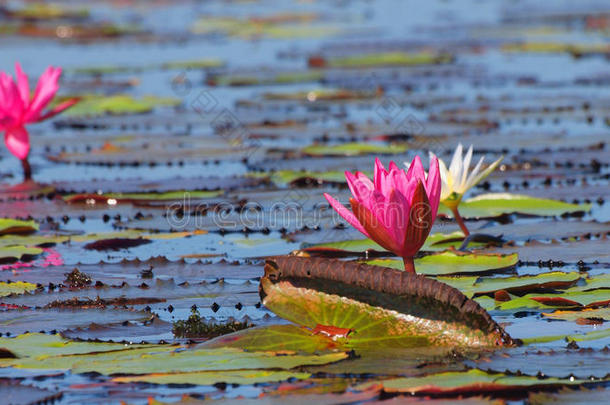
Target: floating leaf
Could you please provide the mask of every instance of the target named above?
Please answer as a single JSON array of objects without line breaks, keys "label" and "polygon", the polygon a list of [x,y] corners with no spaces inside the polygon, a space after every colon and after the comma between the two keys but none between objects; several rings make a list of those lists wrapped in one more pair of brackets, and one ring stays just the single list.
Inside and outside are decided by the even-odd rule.
[{"label": "floating leaf", "polygon": [[403,145],[387,145],[363,143],[343,143],[345,144],[333,145],[324,145],[322,144],[309,146],[302,149],[302,152],[309,155],[318,156],[351,156],[373,154],[397,154],[404,153],[407,149],[407,147]]},{"label": "floating leaf", "polygon": [[557,290],[564,290],[571,287],[581,279],[581,275],[576,272],[566,273],[557,271],[533,275],[500,277],[468,276],[445,276],[437,277],[437,280],[457,288],[470,298],[474,297],[476,298],[485,296],[493,298],[496,292],[501,291],[515,295],[524,295],[530,293],[554,292]]},{"label": "floating leaf", "polygon": [[[435,64],[448,63],[453,59],[452,55],[444,53],[437,53],[424,51],[410,53],[398,52],[375,53],[325,59],[319,63],[313,64],[337,68],[357,68],[379,66],[405,66]],[[313,63],[310,58],[310,65]]]},{"label": "floating leaf", "polygon": [[82,19],[89,16],[89,10],[86,8],[71,8],[57,4],[37,3],[31,3],[33,4],[28,4],[21,8],[9,12],[8,14],[12,17],[29,20],[29,21],[36,20],[72,19]]},{"label": "floating leaf", "polygon": [[[247,352],[233,348],[218,348],[210,349],[200,348],[190,349],[184,346],[154,345],[131,347],[122,344],[122,348],[113,351],[104,349],[112,346],[106,343],[96,343],[102,350],[85,352],[68,356],[44,354],[35,356],[31,353],[40,353],[45,347],[36,348],[24,347],[18,359],[0,359],[0,365],[39,370],[49,369],[54,370],[69,370],[73,373],[97,372],[104,375],[123,374],[145,374],[153,370],[157,373],[182,373],[200,371],[211,371],[273,369],[288,370],[299,366],[324,364],[345,359],[348,355],[342,352],[317,355],[287,355],[279,356],[274,353],[258,352]],[[0,338],[0,347],[5,347],[9,350],[16,345],[7,344],[7,339]],[[64,341],[59,343],[60,348],[74,342]],[[76,349],[86,350],[88,346],[80,346]],[[89,350],[95,347],[89,346]]]},{"label": "floating leaf", "polygon": [[[465,217],[492,217],[501,215],[507,213],[517,213],[530,215],[547,216],[554,216],[566,213],[581,212],[588,212],[591,208],[591,204],[573,204],[555,200],[539,198],[523,195],[504,193],[488,193],[464,200],[459,206],[460,214]],[[450,211],[442,203],[439,207],[439,213],[443,213],[447,215],[451,215]]]},{"label": "floating leaf", "polygon": [[234,73],[236,74],[226,74],[212,75],[208,77],[207,82],[209,85],[222,86],[250,86],[257,85],[280,84],[288,84],[314,82],[320,81],[324,76],[323,72],[319,71],[295,71],[293,72],[273,72],[269,74],[244,74]]},{"label": "floating leaf", "polygon": [[184,238],[195,235],[205,234],[208,231],[200,230],[189,232],[151,233],[148,231],[130,229],[129,230],[103,233],[92,233],[77,235],[30,235],[26,236],[8,235],[0,236],[0,248],[16,246],[41,246],[57,244],[69,241],[74,242],[86,242],[109,239],[124,238],[134,239],[141,238],[149,240],[164,240]]},{"label": "floating leaf", "polygon": [[513,310],[525,308],[539,309],[574,307],[593,307],[606,306],[610,304],[608,290],[602,289],[587,291],[581,291],[577,290],[573,291],[569,289],[559,294],[530,294],[501,303],[497,308],[501,310]]},{"label": "floating leaf", "polygon": [[0,218],[0,235],[11,234],[17,234],[34,232],[39,229],[38,225],[34,220],[26,221],[7,218]]},{"label": "floating leaf", "polygon": [[178,200],[181,201],[191,198],[196,199],[201,199],[217,197],[223,194],[223,190],[213,191],[190,191],[184,190],[182,191],[176,191],[161,193],[118,193],[96,194],[77,194],[67,195],[63,197],[64,201],[71,203],[81,202],[90,203],[95,203],[99,202],[113,204],[120,202],[134,203],[141,202],[170,201]]},{"label": "floating leaf", "polygon": [[268,260],[265,267],[265,276],[261,280],[261,295],[263,304],[281,317],[312,329],[319,325],[327,325],[354,330],[347,339],[347,344],[354,347],[410,347],[432,345],[490,346],[508,344],[513,342],[479,305],[468,299],[456,289],[426,277],[392,269],[327,259],[286,256]]},{"label": "floating leaf", "polygon": [[244,39],[250,39],[264,37],[288,39],[291,38],[300,38],[323,37],[339,33],[344,30],[331,24],[312,24],[320,18],[317,14],[307,13],[298,14],[279,15],[270,17],[241,18],[218,16],[205,16],[196,21],[191,28],[191,32],[198,34],[218,34],[237,37]]},{"label": "floating leaf", "polygon": [[412,395],[445,395],[456,396],[483,393],[521,391],[526,388],[551,389],[556,389],[563,386],[580,385],[591,381],[585,380],[550,378],[543,379],[532,376],[515,376],[498,373],[488,373],[477,369],[473,369],[465,372],[453,372],[434,374],[428,376],[411,378],[397,378],[371,383],[364,383],[358,387],[363,390],[375,384],[381,384],[384,391],[408,393]]},{"label": "floating leaf", "polygon": [[[449,250],[442,252],[428,255],[415,259],[415,265],[417,273],[427,275],[435,275],[480,274],[490,273],[508,270],[515,266],[519,260],[517,254],[513,254],[501,255],[497,254],[465,253]],[[401,260],[389,259],[376,259],[367,261],[368,264],[393,268],[403,270],[404,266]]]},{"label": "floating leaf", "polygon": [[559,310],[548,313],[543,313],[543,316],[554,319],[557,319],[569,321],[574,321],[580,324],[599,324],[605,321],[610,321],[610,308],[606,307],[601,308],[586,308],[579,311],[569,310]]},{"label": "floating leaf", "polygon": [[175,61],[168,62],[161,64],[161,68],[166,69],[175,69],[179,70],[186,69],[201,69],[218,68],[224,66],[224,61],[217,59],[196,59],[198,60]]},{"label": "floating leaf", "polygon": [[260,177],[270,177],[274,184],[281,186],[285,186],[292,183],[311,183],[315,184],[330,183],[345,183],[345,173],[338,171],[330,171],[322,172],[306,171],[302,170],[298,171],[288,170],[279,170],[281,171],[276,171],[270,174],[264,173],[250,173],[249,176]]},{"label": "floating leaf", "polygon": [[3,297],[14,294],[22,294],[26,292],[30,292],[36,290],[37,286],[34,284],[23,282],[14,282],[8,283],[4,282],[0,282],[0,297]]},{"label": "floating leaf", "polygon": [[610,52],[610,48],[605,44],[593,44],[589,43],[583,44],[579,44],[555,42],[525,42],[523,43],[510,43],[502,46],[502,50],[506,52],[517,52],[540,53],[569,53],[575,55],[600,54],[606,54]]},{"label": "floating leaf", "polygon": [[291,353],[304,353],[309,354],[325,352],[332,350],[336,350],[342,346],[327,337],[320,335],[316,335],[310,330],[306,328],[288,324],[289,325],[273,325],[253,328],[219,337],[202,344],[203,347],[229,347],[240,348],[247,351],[257,351]]},{"label": "floating leaf", "polygon": [[161,106],[174,106],[179,104],[181,100],[170,98],[162,98],[151,96],[147,96],[137,99],[127,95],[115,95],[111,96],[82,96],[81,101],[64,113],[68,116],[92,116],[110,114],[116,115],[121,114],[134,114],[150,112],[156,107]]},{"label": "floating leaf", "polygon": [[[35,359],[40,360],[49,357],[68,355],[77,355],[79,354],[109,352],[125,350],[126,345],[115,343],[82,342],[67,340],[56,334],[52,335],[39,333],[28,333],[11,338],[0,338],[0,347],[7,349],[16,355],[20,360],[31,359]],[[15,360],[1,359],[0,363],[4,366]],[[150,346],[131,345],[130,348],[141,347],[154,347]]]},{"label": "floating leaf", "polygon": [[489,295],[492,296],[497,290],[504,290],[511,294],[522,295],[529,292],[546,290],[565,289],[571,287],[581,279],[581,275],[577,272],[566,273],[557,271],[530,276],[486,278],[478,282],[473,286],[475,291],[473,296]]},{"label": "floating leaf", "polygon": [[314,89],[316,90],[290,92],[274,93],[268,92],[263,95],[264,99],[268,101],[300,102],[305,103],[311,103],[315,101],[322,102],[357,101],[355,100],[369,100],[376,99],[380,94],[373,92],[356,91],[343,89]]},{"label": "floating leaf", "polygon": [[597,387],[595,388],[581,388],[577,390],[566,388],[555,393],[533,392],[529,393],[527,403],[533,405],[543,405],[554,404],[558,405],[565,404],[570,405],[579,404],[583,405],[596,403],[601,404],[605,403],[607,401],[608,393],[608,389],[603,387]]},{"label": "floating leaf", "polygon": [[93,242],[86,244],[83,248],[88,250],[92,250],[103,251],[111,250],[118,251],[116,250],[126,249],[143,245],[151,243],[151,241],[147,239],[141,238],[134,239],[128,238],[113,238],[111,239],[104,239]]},{"label": "floating leaf", "polygon": [[6,261],[17,260],[29,260],[43,253],[43,249],[33,247],[17,246],[2,246],[0,249],[0,262]]},{"label": "floating leaf", "polygon": [[291,379],[305,379],[311,376],[311,373],[294,371],[254,370],[240,370],[218,371],[210,371],[183,373],[179,372],[175,373],[159,373],[122,377],[116,377],[111,380],[120,383],[139,382],[143,382],[155,384],[183,384],[206,385],[212,385],[216,383],[237,384],[243,385],[270,382],[283,381]]},{"label": "floating leaf", "polygon": [[546,343],[555,341],[560,340],[581,342],[582,341],[591,341],[595,340],[604,339],[610,337],[610,327],[605,329],[592,331],[583,334],[561,335],[542,336],[538,336],[527,338],[522,339],[523,344],[527,345],[539,343]]},{"label": "floating leaf", "polygon": [[[307,245],[301,250],[310,254],[323,256],[325,253],[332,254],[333,249],[339,252],[344,252],[363,253],[369,250],[373,250],[379,252],[386,252],[384,249],[371,239],[366,238],[323,243],[312,245]],[[451,248],[457,248],[461,246],[464,235],[461,231],[457,231],[449,234],[437,233],[429,235],[421,249],[423,251],[442,251]],[[483,244],[477,243],[471,243],[470,247],[480,246]],[[387,251],[388,256],[393,254]]]}]

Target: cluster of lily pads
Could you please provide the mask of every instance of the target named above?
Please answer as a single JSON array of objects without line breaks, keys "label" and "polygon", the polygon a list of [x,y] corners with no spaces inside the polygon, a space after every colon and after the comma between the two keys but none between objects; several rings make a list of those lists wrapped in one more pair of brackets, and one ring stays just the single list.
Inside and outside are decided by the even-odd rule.
[{"label": "cluster of lily pads", "polygon": [[[483,156],[474,168],[469,174],[473,150],[472,144],[463,158],[463,145],[459,143],[448,169],[446,164],[430,153],[430,172],[426,175],[419,155],[410,163],[405,163],[407,170],[400,169],[394,162],[390,162],[389,170],[385,169],[379,159],[375,160],[373,181],[360,171],[353,174],[347,170],[345,174],[348,185],[354,197],[350,201],[352,212],[331,196],[325,193],[326,199],[343,218],[366,236],[376,242],[385,249],[403,258],[406,272],[415,273],[413,259],[427,238],[437,215],[439,202],[449,208],[458,222],[465,236],[470,234],[457,208],[465,193],[489,175],[501,163],[501,157],[482,171]],[[41,113],[52,101],[57,91],[61,68],[49,67],[40,78],[34,94],[30,99],[28,76],[23,73],[20,64],[16,63],[16,81],[6,73],[1,71],[0,88],[3,96],[0,108],[0,130],[4,132],[5,144],[9,151],[22,162],[25,180],[31,180],[31,168],[28,161],[30,142],[25,125],[50,118],[75,105],[80,100],[75,98],[64,101],[46,113]]]},{"label": "cluster of lily pads", "polygon": [[[465,153],[460,143],[449,164],[431,154],[427,172],[420,157],[406,163],[406,171],[393,162],[387,168],[376,158],[371,179],[361,172],[344,173],[351,193],[350,210],[329,194],[324,195],[332,207],[367,239],[321,243],[300,249],[292,255],[267,258],[259,289],[261,304],[291,323],[253,326],[250,321],[206,322],[195,307],[188,318],[170,326],[175,336],[195,339],[197,343],[182,341],[173,345],[81,341],[78,328],[61,334],[30,333],[0,338],[3,371],[14,369],[37,373],[68,372],[79,375],[94,373],[106,384],[253,384],[258,382],[297,381],[288,389],[308,391],[306,380],[325,375],[395,375],[355,382],[353,391],[331,398],[335,402],[356,402],[374,399],[378,393],[429,396],[452,396],[597,385],[604,372],[597,370],[567,378],[546,378],[527,364],[528,356],[551,357],[552,351],[540,353],[539,344],[568,340],[564,355],[566,375],[578,370],[581,358],[572,355],[579,342],[609,337],[608,328],[584,334],[566,333],[517,339],[505,332],[506,313],[517,318],[531,312],[544,319],[573,321],[578,324],[597,325],[609,319],[606,276],[588,277],[584,263],[579,272],[549,272],[535,275],[492,278],[484,276],[514,268],[520,258],[506,245],[502,254],[472,253],[466,248],[504,242],[500,236],[470,234],[463,217],[483,217],[515,212],[549,215],[589,209],[585,206],[510,194],[487,194],[462,201],[466,193],[500,165],[502,157],[485,167],[483,157],[471,169],[473,146]],[[29,267],[65,267],[61,257],[49,247],[54,243],[81,246],[88,251],[106,252],[161,241],[196,237],[207,231],[145,232],[146,216],[138,212],[134,228],[105,235],[38,236],[39,223],[28,220],[0,219],[0,260],[4,270],[13,271],[26,281],[0,283],[3,306],[24,314],[25,321],[10,320],[14,330],[33,332],[27,318],[40,309],[40,317],[67,317],[48,309],[77,307],[101,308],[161,302],[161,288],[149,280],[153,272],[174,275],[172,265],[134,261],[130,264],[137,272],[104,262],[67,273],[63,288],[71,297],[35,294],[48,288],[19,270]],[[30,178],[28,125],[46,119],[74,105],[70,112],[88,108],[100,112],[149,112],[156,101],[119,96],[80,98],[53,102],[60,70],[49,68],[31,98],[27,78],[18,65],[16,81],[3,72],[0,83],[0,124],[8,150],[22,162],[25,180]],[[164,193],[91,193],[61,192],[60,202],[74,206],[163,204],[181,198],[182,192],[172,191]],[[218,29],[236,36],[281,35],[276,26],[292,18],[277,21],[203,21],[198,30]],[[354,144],[312,145],[302,150],[310,156],[330,155],[364,147],[368,153],[386,153],[388,146]],[[266,93],[267,100],[296,99],[330,100],[366,96],[356,92],[311,92],[293,95]],[[410,64],[416,61],[447,62],[449,55],[409,54],[383,54],[384,65]],[[102,283],[123,270],[140,284],[135,299],[123,297],[128,292]],[[365,57],[311,58],[310,65],[332,67],[366,66],[370,61]],[[111,320],[127,323],[133,318],[152,329],[161,321],[147,311],[124,311]],[[490,348],[518,350],[525,360],[518,368],[491,354]],[[450,234],[430,233],[446,214],[452,215],[462,231]],[[216,84],[265,83],[269,78],[219,76],[209,78]],[[270,176],[275,184],[286,184],[312,173],[277,170]],[[183,298],[201,292],[191,279],[173,287],[173,296]],[[320,71],[311,71],[306,76],[272,77],[274,83],[319,80]],[[131,154],[130,149],[108,143],[89,154]],[[215,313],[219,306],[214,300],[223,287],[219,281],[203,295]],[[214,199],[223,194],[223,190],[190,192],[193,198]],[[181,259],[205,259],[215,254],[195,252]],[[342,177],[323,172],[324,178],[342,183]],[[488,361],[492,370],[509,370],[504,373],[481,370]],[[328,390],[345,391],[346,381]],[[230,333],[201,343],[199,340]],[[255,248],[257,240],[244,240]],[[93,325],[87,332],[96,337]],[[52,319],[43,324],[54,328]]]},{"label": "cluster of lily pads", "polygon": [[[276,284],[285,278],[302,278],[305,285],[310,282],[320,290],[319,280],[324,280],[320,294],[346,296],[356,300],[368,297],[371,312],[380,311],[381,319],[393,323],[394,316],[386,310],[394,306],[401,312],[420,315],[405,323],[404,330],[392,330],[388,335],[427,336],[428,343],[457,344],[468,346],[514,344],[513,340],[501,329],[477,303],[467,299],[457,290],[445,284],[416,276],[415,259],[419,251],[427,241],[441,203],[451,211],[467,238],[469,232],[458,211],[458,207],[465,193],[488,176],[501,162],[502,156],[483,170],[483,156],[470,172],[473,147],[463,157],[463,146],[459,144],[449,166],[430,152],[430,167],[427,174],[418,155],[403,170],[391,161],[388,169],[376,158],[372,180],[360,171],[353,173],[346,171],[345,176],[353,197],[350,201],[351,211],[329,194],[324,195],[332,207],[349,223],[375,243],[404,260],[404,274],[388,267],[379,268],[350,265],[336,260],[320,259],[316,262],[295,257],[279,258],[267,261],[266,273],[260,285],[264,304],[284,318],[290,319],[333,337],[347,338],[352,331],[362,335],[362,328],[342,328],[334,318],[303,321],[293,300],[294,296],[300,294],[299,287],[288,284],[278,290]],[[45,114],[40,113],[53,99],[58,89],[58,80],[62,69],[49,67],[41,77],[32,99],[30,100],[28,78],[16,63],[17,80],[2,72],[0,89],[3,95],[1,123],[7,149],[23,162],[25,181],[32,177],[27,157],[30,149],[29,137],[25,125],[52,117],[77,103],[79,99],[70,99],[61,103]],[[429,329],[421,322],[430,315],[425,305],[437,302],[443,310],[433,328]],[[384,295],[402,296],[401,300],[390,305],[384,300]],[[323,311],[324,303],[313,296],[314,312]],[[295,288],[287,302],[282,299],[291,288]]]}]

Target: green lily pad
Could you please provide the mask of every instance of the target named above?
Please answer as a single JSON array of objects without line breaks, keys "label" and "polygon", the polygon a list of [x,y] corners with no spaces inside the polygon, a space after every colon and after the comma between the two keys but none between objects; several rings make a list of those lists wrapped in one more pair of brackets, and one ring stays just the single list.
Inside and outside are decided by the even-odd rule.
[{"label": "green lily pad", "polygon": [[418,373],[417,367],[423,363],[430,362],[441,364],[440,370],[453,369],[449,361],[445,361],[455,354],[455,348],[448,346],[423,346],[399,348],[394,342],[387,346],[383,345],[378,346],[351,341],[347,347],[344,339],[333,339],[318,331],[290,324],[288,325],[273,325],[249,329],[223,336],[202,344],[203,347],[232,347],[241,348],[247,351],[269,351],[281,353],[323,353],[331,351],[347,351],[353,349],[357,349],[357,356],[344,361],[325,365],[307,367],[306,371],[314,373],[320,372],[333,374],[354,373],[358,374],[373,373],[378,374],[381,368],[385,374],[396,373],[405,374],[407,370]]},{"label": "green lily pad", "polygon": [[153,96],[147,96],[137,99],[127,95],[99,96],[88,95],[82,97],[79,102],[64,113],[67,116],[96,116],[108,114],[117,115],[147,113],[160,106],[175,106],[181,103],[180,99],[171,98],[164,98]]},{"label": "green lily pad", "polygon": [[266,100],[275,101],[285,101],[309,103],[316,102],[337,102],[370,100],[370,101],[378,98],[378,94],[374,92],[360,91],[341,89],[332,89],[324,88],[322,89],[315,89],[308,91],[274,92],[268,92],[263,94],[263,98]]},{"label": "green lily pad", "polygon": [[80,18],[85,18],[89,16],[89,10],[85,8],[75,8],[63,6],[58,4],[36,3],[26,5],[22,8],[11,12],[10,14],[15,17],[30,20],[49,20],[69,18],[71,19]]},{"label": "green lily pad", "polygon": [[320,81],[324,76],[323,72],[319,71],[296,71],[294,72],[285,72],[266,75],[262,76],[258,75],[230,74],[220,75],[215,75],[208,78],[208,83],[212,85],[221,86],[251,86],[258,85],[281,84],[288,84],[314,82]]},{"label": "green lily pad", "polygon": [[14,294],[22,294],[26,292],[30,292],[35,290],[38,288],[35,284],[24,282],[14,282],[8,283],[4,282],[0,282],[0,297],[3,297]]},{"label": "green lily pad", "polygon": [[309,146],[302,149],[303,153],[314,156],[353,156],[373,154],[398,154],[406,152],[407,148],[405,145],[388,145],[364,143],[347,143],[336,145],[328,145],[318,144]]},{"label": "green lily pad", "polygon": [[[362,253],[368,250],[374,250],[378,252],[384,252],[384,249],[371,239],[366,238],[364,239],[357,239],[324,243],[304,246],[302,250],[309,253],[322,253],[324,249],[335,249],[339,251],[358,253]],[[443,251],[449,248],[457,248],[461,245],[464,235],[460,230],[449,234],[437,233],[429,235],[421,249],[423,251]],[[476,242],[468,246],[474,247],[484,245]]]},{"label": "green lily pad", "polygon": [[550,404],[559,405],[573,405],[577,404],[581,405],[596,404],[594,403],[601,404],[607,402],[608,390],[602,387],[598,387],[595,389],[582,388],[577,390],[566,388],[554,393],[538,392],[533,392],[529,393],[527,403],[533,405],[546,405]]},{"label": "green lily pad", "polygon": [[205,16],[197,20],[190,29],[192,33],[204,35],[218,34],[245,39],[250,39],[264,37],[283,39],[298,38],[314,38],[323,37],[340,33],[344,30],[330,24],[313,24],[319,17],[314,14],[305,13],[285,16],[272,17],[246,18],[241,18],[218,16]]},{"label": "green lily pad", "polygon": [[343,335],[341,342],[349,347],[360,349],[379,347],[414,347],[431,345],[476,346],[490,346],[510,344],[511,340],[484,310],[461,294],[458,290],[420,275],[415,275],[391,269],[329,259],[286,256],[268,260],[265,269],[265,275],[261,280],[261,298],[264,305],[283,318],[315,330],[318,326],[340,328]]},{"label": "green lily pad", "polygon": [[[63,338],[57,334],[51,335],[40,333],[27,333],[13,338],[0,338],[0,347],[5,348],[15,355],[20,359],[30,359],[41,360],[48,357],[83,354],[90,353],[97,353],[109,351],[126,350],[126,344],[110,343],[84,342],[73,341]],[[6,366],[14,360],[10,359],[1,359],[0,366]],[[145,347],[155,347],[151,345],[132,345],[128,348]]]},{"label": "green lily pad", "polygon": [[608,293],[608,289],[603,289],[586,290],[586,287],[581,286],[577,286],[567,289],[560,294],[552,293],[533,293],[527,294],[521,297],[511,297],[510,301],[500,302],[494,302],[494,300],[485,296],[476,297],[475,300],[485,308],[489,310],[493,309],[505,311],[514,311],[526,309],[539,309],[574,308],[578,308],[607,306],[609,298]]},{"label": "green lily pad", "polygon": [[177,61],[166,62],[159,64],[133,65],[104,65],[79,67],[68,70],[76,74],[80,74],[98,76],[108,74],[133,73],[139,73],[156,69],[175,70],[219,68],[224,66],[224,62],[218,59],[201,59],[197,60]]},{"label": "green lily pad", "polygon": [[25,260],[33,258],[43,253],[42,249],[34,247],[18,246],[2,246],[0,249],[0,262],[4,261],[19,260]]},{"label": "green lily pad", "polygon": [[227,347],[240,348],[247,351],[257,351],[291,353],[303,353],[310,354],[330,351],[341,347],[335,341],[323,335],[317,334],[313,334],[311,330],[302,327],[290,325],[274,325],[252,328],[216,338],[202,344],[202,347]]},{"label": "green lily pad", "polygon": [[[25,236],[17,235],[8,235],[0,236],[0,249],[17,247],[18,246],[41,246],[57,244],[69,241],[79,243],[106,239],[129,238],[133,239],[140,238],[151,240],[160,240],[177,239],[207,233],[205,230],[200,230],[180,232],[150,232],[145,230],[129,229],[124,231],[92,233],[73,235],[29,235]],[[0,258],[2,257],[0,252]]]},{"label": "green lily pad", "polygon": [[522,295],[533,292],[545,292],[566,289],[571,287],[581,279],[580,273],[576,272],[565,273],[557,271],[535,275],[501,277],[453,276],[445,276],[437,277],[437,280],[457,288],[463,293],[470,298],[475,297],[488,296],[493,297],[496,291],[503,290],[510,294],[517,295]]},{"label": "green lily pad", "polygon": [[[73,373],[97,372],[105,375],[120,374],[146,374],[153,370],[157,373],[181,373],[205,371],[250,370],[264,369],[287,370],[300,366],[325,364],[345,359],[348,355],[343,352],[330,353],[318,355],[285,355],[279,356],[271,352],[248,352],[235,348],[197,348],[191,349],[185,346],[153,345],[130,346],[101,343],[82,343],[54,338],[44,339],[46,335],[32,334],[17,342],[10,342],[14,339],[0,338],[0,345],[18,356],[16,359],[0,359],[0,366],[40,370],[69,370]],[[39,345],[33,346],[31,341],[38,341]]]},{"label": "green lily pad", "polygon": [[63,196],[64,201],[69,202],[105,201],[114,200],[117,202],[151,201],[164,201],[183,200],[191,198],[198,199],[212,198],[220,196],[224,193],[223,190],[205,191],[194,190],[192,191],[183,190],[160,193],[117,193],[95,194],[74,194]]},{"label": "green lily pad", "polygon": [[502,46],[502,50],[505,52],[516,52],[539,53],[569,53],[575,55],[600,54],[607,54],[609,50],[607,44],[602,44],[580,43],[582,44],[555,42],[525,42],[523,43],[510,43]]},{"label": "green lily pad", "polygon": [[38,230],[39,228],[38,224],[32,220],[27,221],[7,218],[0,218],[0,235],[11,234],[17,234],[34,232]]},{"label": "green lily pad", "polygon": [[610,321],[610,307],[604,307],[602,308],[586,308],[582,310],[557,310],[553,312],[543,313],[543,316],[552,319],[557,319],[561,320],[582,322],[601,323],[605,321]]},{"label": "green lily pad", "polygon": [[200,69],[219,68],[224,66],[224,62],[219,59],[200,59],[196,60],[178,61],[167,62],[160,65],[164,69],[176,70],[189,69]]},{"label": "green lily pad", "polygon": [[[504,214],[517,213],[529,215],[546,216],[553,216],[577,212],[587,212],[592,208],[591,204],[576,204],[568,203],[556,200],[539,198],[523,195],[504,193],[488,193],[464,200],[459,204],[459,211],[462,216],[470,218],[483,217],[494,217]],[[451,216],[450,210],[442,204],[439,207],[439,212]]]},{"label": "green lily pad", "polygon": [[453,57],[449,54],[423,51],[414,53],[398,52],[375,53],[342,57],[332,58],[325,61],[324,66],[336,68],[353,68],[383,66],[409,66],[448,63],[452,61]]},{"label": "green lily pad", "polygon": [[436,394],[451,395],[457,395],[481,393],[516,391],[523,390],[525,386],[530,389],[535,387],[556,389],[562,386],[573,385],[579,385],[591,381],[587,380],[548,378],[543,379],[533,376],[515,376],[498,373],[490,373],[475,369],[462,372],[451,372],[434,374],[422,377],[408,378],[397,378],[373,382],[367,382],[356,388],[364,390],[376,384],[381,384],[384,391],[408,393],[412,395],[432,395]]},{"label": "green lily pad", "polygon": [[307,178],[322,182],[341,183],[345,183],[345,176],[344,172],[336,171],[319,172],[299,170],[300,171],[286,170],[282,170],[269,173],[248,173],[247,176],[261,178],[269,177],[273,183],[279,186],[285,186],[294,181]]},{"label": "green lily pad", "polygon": [[603,289],[610,290],[610,273],[605,273],[601,274],[598,274],[594,276],[591,276],[585,279],[586,284],[576,286],[570,289],[570,291],[590,291],[599,289]]},{"label": "green lily pad", "polygon": [[521,339],[524,345],[528,345],[540,343],[546,343],[560,340],[581,342],[582,341],[592,341],[596,340],[603,339],[610,337],[610,328],[600,330],[596,330],[582,334],[564,335],[538,336],[529,338],[525,338]]},{"label": "green lily pad", "polygon": [[492,295],[499,290],[504,290],[511,294],[515,294],[519,295],[534,290],[551,290],[566,289],[571,287],[581,279],[580,273],[576,272],[571,272],[567,273],[558,271],[554,271],[536,275],[487,278],[480,279],[473,287],[473,296]]},{"label": "green lily pad", "polygon": [[159,373],[131,376],[113,378],[112,381],[119,383],[130,383],[143,382],[155,384],[178,384],[211,385],[220,382],[228,384],[238,384],[243,385],[284,381],[290,379],[295,379],[302,380],[310,377],[311,373],[295,371],[255,370],[248,370],[208,371],[184,373],[180,372],[176,373]]},{"label": "green lily pad", "polygon": [[[491,273],[509,269],[513,267],[517,264],[519,259],[517,254],[508,254],[504,255],[496,254],[464,253],[448,250],[442,252],[424,256],[420,258],[415,258],[415,267],[418,274],[436,276],[441,275],[480,274]],[[392,268],[400,270],[405,269],[402,260],[394,259],[376,259],[367,261],[367,264]]]},{"label": "green lily pad", "polygon": [[67,70],[76,74],[91,75],[97,76],[107,74],[113,74],[133,72],[140,71],[141,69],[137,67],[126,66],[112,65],[101,65],[99,66],[95,66],[79,67]]}]

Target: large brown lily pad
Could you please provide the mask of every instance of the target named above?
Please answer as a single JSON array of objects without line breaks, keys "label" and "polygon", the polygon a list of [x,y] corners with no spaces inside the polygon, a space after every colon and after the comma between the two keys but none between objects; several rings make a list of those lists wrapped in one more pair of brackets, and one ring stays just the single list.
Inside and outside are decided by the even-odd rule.
[{"label": "large brown lily pad", "polygon": [[349,344],[358,347],[368,347],[380,345],[406,347],[433,345],[478,346],[503,346],[516,344],[508,334],[496,323],[484,309],[454,288],[421,275],[415,275],[394,269],[319,258],[305,258],[289,256],[268,259],[265,266],[265,276],[261,279],[260,292],[263,304],[280,316],[301,325],[317,330],[327,330],[328,326],[341,329]]}]

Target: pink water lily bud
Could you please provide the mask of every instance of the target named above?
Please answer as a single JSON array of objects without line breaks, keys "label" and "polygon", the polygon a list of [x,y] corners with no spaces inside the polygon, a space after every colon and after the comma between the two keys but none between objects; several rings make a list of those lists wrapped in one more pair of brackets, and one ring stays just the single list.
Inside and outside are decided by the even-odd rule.
[{"label": "pink water lily bud", "polygon": [[0,131],[4,132],[4,138],[6,146],[12,154],[23,161],[27,158],[30,148],[29,134],[26,129],[26,125],[48,119],[74,105],[79,99],[71,99],[59,104],[51,110],[43,111],[50,104],[59,88],[58,81],[61,74],[61,68],[48,67],[39,79],[33,95],[30,94],[30,90],[28,77],[22,70],[20,64],[16,62],[15,66],[16,74],[16,81],[6,72],[0,72]]},{"label": "pink water lily bud", "polygon": [[332,207],[350,224],[384,248],[403,258],[406,271],[414,272],[413,257],[419,250],[428,236],[437,214],[441,190],[441,182],[437,157],[432,157],[429,173],[427,177],[420,158],[416,156],[407,171],[400,169],[394,162],[390,162],[389,170],[385,169],[379,159],[375,160],[374,176],[373,181],[359,171],[354,174],[348,171],[344,172],[353,197],[350,199],[351,211],[327,193],[323,194]]}]

